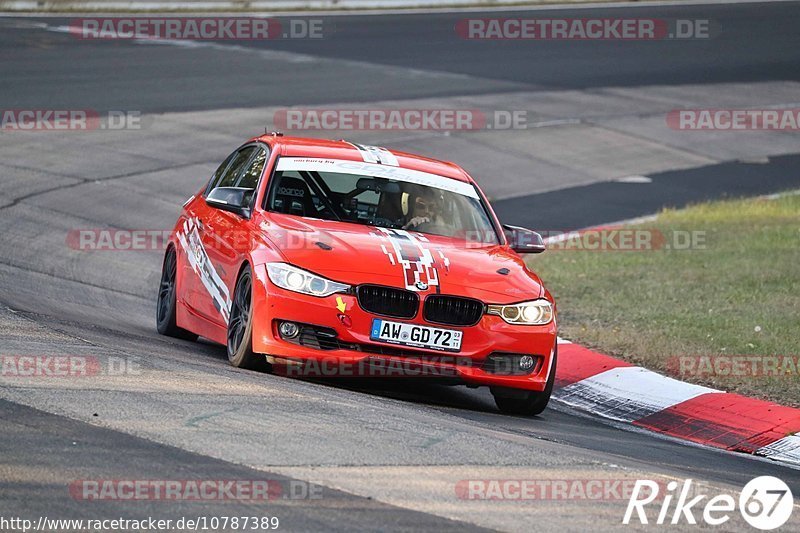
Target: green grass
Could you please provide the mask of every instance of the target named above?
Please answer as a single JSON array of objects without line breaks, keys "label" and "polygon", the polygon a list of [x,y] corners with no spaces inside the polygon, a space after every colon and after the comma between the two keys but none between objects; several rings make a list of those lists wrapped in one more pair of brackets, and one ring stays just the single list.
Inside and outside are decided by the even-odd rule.
[{"label": "green grass", "polygon": [[659,230],[670,243],[675,232],[705,232],[705,248],[634,251],[594,251],[556,248],[528,260],[529,265],[540,274],[558,302],[560,336],[648,368],[694,382],[800,407],[800,380],[796,371],[790,376],[765,376],[713,377],[676,374],[669,358],[677,356],[718,355],[800,356],[800,194],[773,199],[747,199],[705,203],[678,210],[664,210],[654,221],[628,227]]}]

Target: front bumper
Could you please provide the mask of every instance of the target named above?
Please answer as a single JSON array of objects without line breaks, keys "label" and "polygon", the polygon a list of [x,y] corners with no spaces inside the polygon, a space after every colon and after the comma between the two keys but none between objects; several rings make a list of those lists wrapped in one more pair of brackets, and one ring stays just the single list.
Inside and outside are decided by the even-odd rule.
[{"label": "front bumper", "polygon": [[[424,377],[475,385],[507,387],[537,391],[543,390],[551,370],[557,335],[556,320],[544,326],[524,326],[508,324],[499,317],[485,314],[475,326],[464,327],[427,323],[420,314],[409,320],[378,316],[362,310],[355,295],[340,294],[319,298],[283,290],[275,286],[268,280],[265,267],[260,265],[255,272],[258,281],[253,297],[253,352],[268,354],[278,371],[298,377]],[[458,353],[436,351],[372,341],[369,335],[373,318],[384,318],[388,320],[463,331],[462,349]],[[304,345],[281,338],[277,328],[278,321],[289,321],[335,332],[335,341],[326,344],[325,349]],[[537,362],[531,373],[519,375],[499,373],[486,360],[492,354],[521,354],[535,356]],[[339,299],[344,305],[344,312],[337,307]]]}]

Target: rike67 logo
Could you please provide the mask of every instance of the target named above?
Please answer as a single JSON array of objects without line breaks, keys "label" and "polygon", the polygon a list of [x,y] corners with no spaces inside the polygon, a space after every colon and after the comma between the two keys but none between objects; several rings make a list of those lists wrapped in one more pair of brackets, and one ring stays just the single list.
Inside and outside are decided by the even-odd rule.
[{"label": "rike67 logo", "polygon": [[[660,502],[660,509],[657,503],[651,510],[659,509],[655,523],[659,525],[668,524],[676,525],[684,523],[694,525],[698,523],[695,513],[699,514],[705,523],[712,526],[719,526],[729,521],[732,515],[737,509],[737,501],[732,495],[722,494],[710,497],[706,494],[697,495],[697,489],[692,487],[692,479],[686,479],[680,489],[678,481],[671,481],[666,486],[666,494],[658,495],[661,485],[651,480],[637,480],[630,498],[623,520],[623,524],[630,524],[634,514],[641,524],[649,524],[648,514],[645,507],[657,500]],[[786,524],[792,513],[794,502],[791,490],[782,480],[771,476],[760,476],[747,483],[738,497],[738,510],[747,523],[760,530],[774,530]]]}]

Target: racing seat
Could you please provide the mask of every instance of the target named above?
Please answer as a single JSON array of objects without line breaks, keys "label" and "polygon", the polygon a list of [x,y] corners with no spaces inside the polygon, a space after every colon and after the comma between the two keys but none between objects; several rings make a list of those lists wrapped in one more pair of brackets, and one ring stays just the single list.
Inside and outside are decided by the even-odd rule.
[{"label": "racing seat", "polygon": [[306,182],[300,178],[288,176],[281,176],[278,182],[273,202],[273,209],[281,213],[302,216],[312,216],[316,217],[318,213],[312,198],[311,192]]},{"label": "racing seat", "polygon": [[405,217],[402,210],[402,202],[401,198],[403,193],[391,193],[383,192],[380,197],[376,211],[376,217],[384,219],[393,222],[399,221]]}]

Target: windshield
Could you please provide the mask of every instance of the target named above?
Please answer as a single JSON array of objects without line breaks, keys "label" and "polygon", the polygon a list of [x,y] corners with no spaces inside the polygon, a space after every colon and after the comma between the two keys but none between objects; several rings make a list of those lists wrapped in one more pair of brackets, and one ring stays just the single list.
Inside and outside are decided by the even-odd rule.
[{"label": "windshield", "polygon": [[473,185],[427,173],[383,165],[340,160],[305,158],[281,158],[278,162],[267,202],[267,210],[300,216],[404,230],[461,239],[488,245],[499,244],[496,233]]}]

